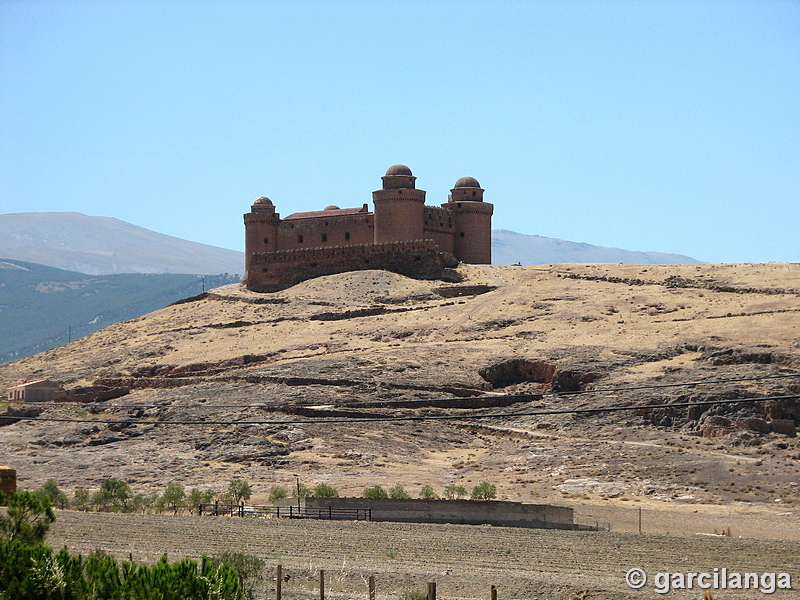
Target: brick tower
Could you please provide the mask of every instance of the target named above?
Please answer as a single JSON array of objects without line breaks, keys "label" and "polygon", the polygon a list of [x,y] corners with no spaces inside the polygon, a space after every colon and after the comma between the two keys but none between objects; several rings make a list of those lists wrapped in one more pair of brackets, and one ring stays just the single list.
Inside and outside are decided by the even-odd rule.
[{"label": "brick tower", "polygon": [[424,208],[426,191],[415,189],[415,178],[408,167],[404,165],[394,165],[388,169],[382,178],[383,184],[382,189],[373,192],[374,212],[374,243],[398,241],[419,240],[423,239]]},{"label": "brick tower", "polygon": [[251,279],[251,260],[257,253],[272,252],[278,250],[278,227],[280,220],[280,215],[275,212],[275,207],[269,198],[260,197],[251,205],[251,212],[244,215],[245,231],[245,248],[246,266],[245,283]]},{"label": "brick tower", "polygon": [[454,253],[457,259],[463,262],[473,264],[491,264],[491,219],[493,212],[493,205],[482,200],[484,191],[477,180],[471,177],[462,177],[455,184],[448,199],[448,203],[442,206],[453,212],[455,221]]}]

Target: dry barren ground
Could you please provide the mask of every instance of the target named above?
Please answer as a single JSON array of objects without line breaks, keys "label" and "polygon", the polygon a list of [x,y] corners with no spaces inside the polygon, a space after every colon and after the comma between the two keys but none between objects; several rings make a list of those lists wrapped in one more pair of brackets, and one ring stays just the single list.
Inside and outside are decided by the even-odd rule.
[{"label": "dry barren ground", "polygon": [[[255,294],[232,285],[104,330],[48,352],[0,366],[0,387],[25,377],[51,377],[70,387],[101,382],[132,387],[129,395],[100,404],[43,406],[40,419],[0,426],[0,461],[17,469],[20,487],[31,489],[54,477],[68,494],[80,486],[95,491],[104,478],[124,478],[137,493],[161,492],[168,483],[221,491],[232,478],[245,478],[254,486],[253,504],[264,503],[273,485],[329,483],[343,495],[360,495],[366,486],[403,484],[413,495],[423,486],[497,484],[498,499],[561,503],[575,508],[582,522],[609,521],[615,530],[610,535],[440,526],[204,521],[195,547],[191,534],[200,524],[189,517],[133,517],[63,513],[51,540],[85,550],[106,544],[116,552],[183,553],[215,552],[214,545],[270,534],[255,553],[300,569],[312,563],[340,572],[352,590],[366,572],[385,573],[392,592],[421,584],[430,574],[453,571],[440,580],[444,596],[479,597],[491,582],[508,591],[506,597],[571,597],[586,589],[609,598],[626,597],[620,567],[640,559],[664,571],[724,560],[795,568],[800,530],[800,438],[772,429],[769,421],[800,423],[800,264],[652,266],[614,265],[464,266],[462,285],[412,280],[386,272],[367,271],[314,279],[277,294]],[[534,415],[541,410],[589,409],[778,396],[785,400],[692,408],[633,409],[612,413]],[[545,392],[497,410],[434,407],[435,400]],[[458,421],[319,422],[336,413],[382,416],[458,416]],[[637,535],[639,506],[646,536]],[[733,538],[707,537],[730,528]],[[499,410],[503,416],[476,418]]]},{"label": "dry barren ground", "polygon": [[488,598],[490,585],[496,585],[500,599],[584,599],[702,598],[702,590],[681,590],[667,595],[657,594],[651,584],[641,590],[631,590],[625,583],[625,573],[634,566],[643,569],[653,579],[658,572],[713,572],[714,567],[743,572],[790,572],[795,589],[766,596],[755,590],[714,592],[714,599],[771,597],[796,599],[800,565],[800,543],[707,536],[691,536],[519,529],[481,526],[312,521],[214,517],[89,514],[62,511],[47,540],[51,545],[85,553],[99,547],[121,559],[153,562],[166,552],[170,559],[211,555],[227,550],[255,555],[265,560],[269,570],[281,563],[290,579],[285,588],[288,597],[313,597],[319,568],[327,572],[326,590],[335,598],[366,598],[366,578],[375,574],[380,598],[397,598],[403,591],[424,590],[428,581],[436,581],[439,598]]}]

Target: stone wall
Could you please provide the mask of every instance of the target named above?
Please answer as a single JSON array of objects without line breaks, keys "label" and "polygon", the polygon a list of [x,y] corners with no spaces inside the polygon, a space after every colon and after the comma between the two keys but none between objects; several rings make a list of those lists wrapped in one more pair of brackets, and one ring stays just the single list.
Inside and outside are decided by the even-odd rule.
[{"label": "stone wall", "polygon": [[253,291],[268,292],[281,290],[311,278],[354,270],[381,269],[420,279],[436,279],[442,277],[445,267],[444,258],[433,240],[415,240],[411,241],[300,249],[255,254],[251,257],[245,284]]},{"label": "stone wall", "polygon": [[[403,500],[354,498],[324,498],[310,497],[301,499],[301,507],[312,509],[333,507],[334,508],[361,509],[370,508],[372,521],[472,524],[476,525],[485,524],[500,526],[557,529],[575,529],[573,509],[567,507],[500,501],[444,500],[407,499]],[[297,499],[289,498],[276,502],[277,506],[297,505]]]}]

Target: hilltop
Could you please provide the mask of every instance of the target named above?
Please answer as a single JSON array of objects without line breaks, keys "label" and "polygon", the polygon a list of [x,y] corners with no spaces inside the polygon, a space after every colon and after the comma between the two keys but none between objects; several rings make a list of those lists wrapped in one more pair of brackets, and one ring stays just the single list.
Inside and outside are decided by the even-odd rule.
[{"label": "hilltop", "polygon": [[[582,414],[513,415],[546,409],[591,408],[798,394],[800,363],[800,266],[791,264],[639,266],[632,265],[462,266],[463,284],[420,281],[381,271],[353,272],[310,280],[275,294],[255,294],[236,284],[224,286],[43,353],[0,366],[0,387],[27,376],[55,378],[69,387],[94,383],[130,386],[130,395],[88,409],[76,406],[48,407],[40,416],[82,418],[94,423],[20,422],[0,428],[0,440],[24,487],[34,487],[55,476],[64,488],[95,487],[105,477],[125,478],[139,489],[159,489],[174,479],[189,487],[213,488],[235,477],[247,478],[262,501],[273,484],[293,485],[295,473],[307,484],[330,483],[342,493],[359,495],[366,485],[401,483],[414,492],[422,485],[497,483],[499,497],[527,501],[557,501],[590,506],[594,516],[635,501],[649,507],[694,503],[775,507],[798,497],[798,439],[770,429],[769,422],[800,421],[797,399],[717,406]],[[437,421],[312,423],[307,416],[475,415],[484,411],[508,413],[502,418]],[[543,397],[503,400],[494,408],[440,408],[443,399],[546,393]],[[206,425],[158,425],[163,421],[205,421]],[[774,523],[775,536],[785,535],[785,523]],[[599,393],[567,394],[595,388]]]}]

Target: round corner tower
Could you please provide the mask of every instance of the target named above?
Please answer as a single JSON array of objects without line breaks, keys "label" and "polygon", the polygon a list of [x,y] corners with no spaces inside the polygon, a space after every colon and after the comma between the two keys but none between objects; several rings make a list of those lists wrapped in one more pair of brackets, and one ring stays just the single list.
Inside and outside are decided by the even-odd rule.
[{"label": "round corner tower", "polygon": [[382,178],[383,184],[381,189],[373,192],[374,212],[374,239],[375,243],[398,241],[419,240],[424,238],[424,207],[426,191],[415,189],[415,178],[408,167],[404,165],[394,165],[388,169]]},{"label": "round corner tower", "polygon": [[476,179],[471,177],[462,177],[455,184],[448,199],[448,203],[442,206],[454,212],[454,253],[457,259],[463,262],[473,264],[491,264],[491,219],[493,212],[493,205],[483,201],[484,190]]},{"label": "round corner tower", "polygon": [[280,220],[280,216],[276,211],[271,199],[264,197],[257,198],[251,207],[251,212],[244,214],[245,234],[245,266],[246,272],[245,281],[249,280],[250,269],[252,257],[258,253],[271,252],[278,250],[278,227]]}]

